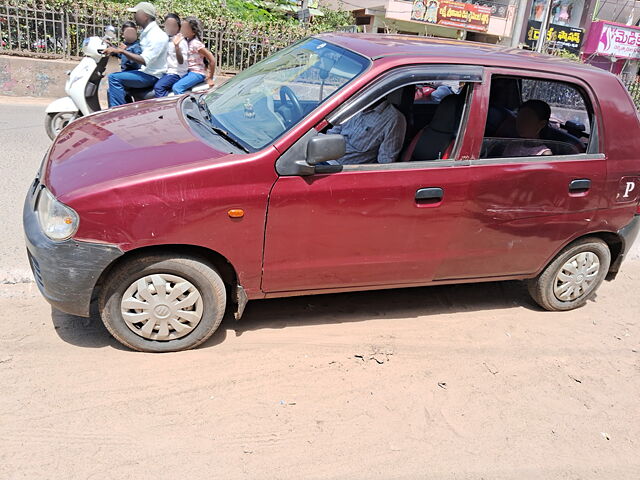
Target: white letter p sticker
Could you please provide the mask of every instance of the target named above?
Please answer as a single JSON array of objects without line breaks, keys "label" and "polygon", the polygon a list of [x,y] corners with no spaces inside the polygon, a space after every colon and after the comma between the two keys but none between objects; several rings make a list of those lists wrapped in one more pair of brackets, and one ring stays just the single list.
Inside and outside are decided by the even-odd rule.
[{"label": "white letter p sticker", "polygon": [[626,186],[624,196],[623,194],[623,198],[628,198],[630,193],[635,189],[635,182],[626,182]]}]

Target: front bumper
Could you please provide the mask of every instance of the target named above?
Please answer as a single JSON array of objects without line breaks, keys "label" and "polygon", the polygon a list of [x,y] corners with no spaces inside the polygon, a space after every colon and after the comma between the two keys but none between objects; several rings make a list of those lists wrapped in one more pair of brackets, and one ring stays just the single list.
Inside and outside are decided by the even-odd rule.
[{"label": "front bumper", "polygon": [[628,254],[640,231],[640,215],[635,215],[630,223],[618,231],[618,234],[622,240],[622,244],[620,253],[610,267],[609,272],[606,278],[608,280],[613,280],[619,271],[622,263]]},{"label": "front bumper", "polygon": [[96,283],[102,273],[112,261],[124,254],[117,246],[79,241],[72,239],[60,242],[49,239],[41,230],[35,209],[35,201],[41,187],[37,179],[28,191],[23,210],[23,225],[30,265],[39,289],[47,301],[58,310],[69,314],[86,317],[90,316],[90,305]]}]

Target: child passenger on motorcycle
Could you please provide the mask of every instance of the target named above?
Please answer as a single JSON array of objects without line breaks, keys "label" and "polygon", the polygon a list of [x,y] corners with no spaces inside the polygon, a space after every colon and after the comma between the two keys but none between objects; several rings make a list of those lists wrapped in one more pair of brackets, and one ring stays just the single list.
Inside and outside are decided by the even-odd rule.
[{"label": "child passenger on motorcycle", "polygon": [[[185,39],[188,44],[188,73],[182,78],[174,84],[172,90],[174,94],[178,95],[182,94],[191,88],[205,81],[206,81],[210,87],[214,85],[215,62],[215,57],[205,46],[202,42],[202,28],[199,20],[195,17],[186,17],[182,23],[180,33],[176,35],[176,38]],[[208,63],[208,67],[205,67],[205,58]]]},{"label": "child passenger on motorcycle", "polygon": [[186,40],[178,35],[180,31],[181,23],[180,17],[176,14],[170,13],[164,17],[164,28],[165,32],[169,37],[169,42],[167,50],[167,71],[156,83],[154,87],[154,92],[156,97],[163,97],[171,93],[173,85],[188,73],[188,44]]},{"label": "child passenger on motorcycle", "polygon": [[[123,23],[121,30],[124,42],[120,46],[120,48],[135,54],[140,55],[142,51],[138,38],[137,28],[134,22],[128,21]],[[129,59],[124,55],[120,54],[119,57],[121,61],[121,71],[127,71],[138,70],[141,65]]]}]

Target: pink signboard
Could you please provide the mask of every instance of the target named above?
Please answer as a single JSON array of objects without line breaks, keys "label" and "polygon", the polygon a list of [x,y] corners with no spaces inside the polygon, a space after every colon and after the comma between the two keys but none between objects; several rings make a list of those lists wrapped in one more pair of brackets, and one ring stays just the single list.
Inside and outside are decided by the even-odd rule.
[{"label": "pink signboard", "polygon": [[640,59],[640,28],[605,21],[593,22],[583,52],[586,56],[593,54],[624,59],[629,59],[636,60]]}]

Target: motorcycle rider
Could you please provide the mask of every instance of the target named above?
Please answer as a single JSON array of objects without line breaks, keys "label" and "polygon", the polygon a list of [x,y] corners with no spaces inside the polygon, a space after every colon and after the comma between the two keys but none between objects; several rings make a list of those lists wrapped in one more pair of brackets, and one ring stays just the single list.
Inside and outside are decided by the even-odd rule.
[{"label": "motorcycle rider", "polygon": [[142,54],[138,55],[123,49],[114,47],[109,47],[104,51],[104,55],[119,54],[141,65],[140,70],[125,71],[113,73],[108,76],[109,84],[108,95],[109,107],[125,104],[126,90],[130,88],[153,88],[158,79],[167,71],[167,56],[168,36],[156,23],[156,10],[152,3],[146,2],[140,2],[134,7],[127,10],[133,12],[135,21],[143,29],[140,38],[140,45],[142,49]]}]

